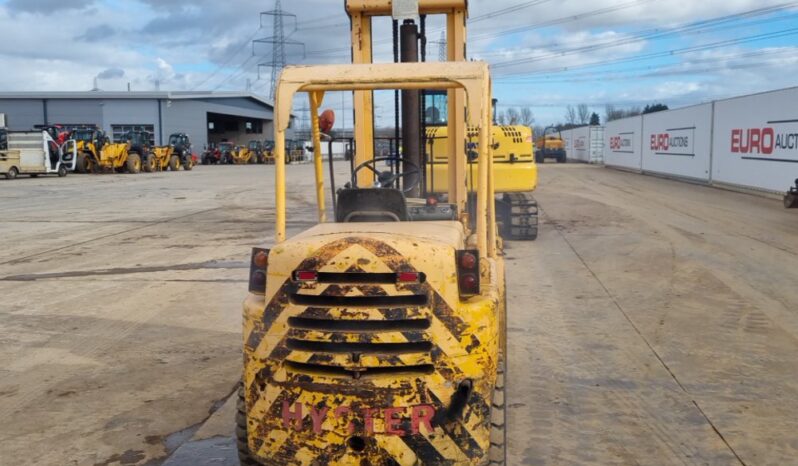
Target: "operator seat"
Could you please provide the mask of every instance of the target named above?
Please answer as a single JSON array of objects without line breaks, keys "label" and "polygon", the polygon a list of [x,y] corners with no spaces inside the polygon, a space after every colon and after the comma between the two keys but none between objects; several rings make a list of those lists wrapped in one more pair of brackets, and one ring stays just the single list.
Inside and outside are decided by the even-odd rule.
[{"label": "operator seat", "polygon": [[365,222],[408,221],[409,217],[405,196],[400,190],[387,188],[342,188],[337,191],[336,216],[336,222],[342,223],[351,222]]}]

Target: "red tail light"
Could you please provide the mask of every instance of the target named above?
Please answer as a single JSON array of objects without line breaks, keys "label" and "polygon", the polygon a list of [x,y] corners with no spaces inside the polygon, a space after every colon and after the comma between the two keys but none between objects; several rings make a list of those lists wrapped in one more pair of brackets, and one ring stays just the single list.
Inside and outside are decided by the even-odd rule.
[{"label": "red tail light", "polygon": [[474,296],[480,294],[480,279],[479,256],[478,250],[461,250],[456,252],[456,264],[458,280],[458,286],[460,297],[463,298]]},{"label": "red tail light", "polygon": [[318,277],[318,272],[314,271],[295,271],[293,279],[298,282],[310,282],[317,281]]},{"label": "red tail light", "polygon": [[419,272],[398,272],[396,275],[397,283],[418,283],[421,281]]},{"label": "red tail light", "polygon": [[251,256],[249,280],[249,291],[252,293],[261,294],[265,294],[266,285],[268,262],[268,258],[269,250],[261,248],[253,248]]}]

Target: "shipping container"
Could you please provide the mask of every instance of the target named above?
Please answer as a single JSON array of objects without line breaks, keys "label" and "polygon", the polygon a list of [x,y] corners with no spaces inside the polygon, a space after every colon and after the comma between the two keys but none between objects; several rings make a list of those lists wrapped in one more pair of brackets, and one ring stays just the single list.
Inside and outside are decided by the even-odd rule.
[{"label": "shipping container", "polygon": [[657,112],[643,115],[642,166],[642,171],[681,177],[706,182],[710,180],[712,140],[711,140],[713,104],[709,103],[675,110]]},{"label": "shipping container", "polygon": [[642,125],[642,116],[636,117],[627,118],[606,122],[604,130],[604,164],[608,166],[627,169],[641,172],[642,166],[641,141]]}]

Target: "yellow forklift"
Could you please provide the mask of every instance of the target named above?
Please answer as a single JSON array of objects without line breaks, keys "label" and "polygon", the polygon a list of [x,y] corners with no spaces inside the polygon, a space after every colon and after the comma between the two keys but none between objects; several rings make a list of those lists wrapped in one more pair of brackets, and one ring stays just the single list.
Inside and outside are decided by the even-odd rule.
[{"label": "yellow forklift", "polygon": [[[240,462],[244,465],[505,465],[504,356],[507,352],[504,265],[495,218],[489,69],[484,62],[328,65],[284,68],[277,86],[275,104],[275,187],[276,243],[269,249],[253,247],[243,317],[244,368],[236,421]],[[407,195],[420,187],[422,167],[405,158],[373,157],[372,91],[391,90],[451,90],[461,118],[450,118],[449,132],[477,152],[471,197],[465,188],[469,177],[460,157],[450,158],[447,203]],[[288,238],[286,197],[286,138],[293,98],[298,93],[309,94],[319,225]],[[334,217],[327,221],[318,110],[327,91],[355,91],[355,164],[349,184],[335,192]],[[348,3],[355,31],[370,30],[371,19]],[[422,10],[450,1],[420,1]],[[385,162],[398,162],[402,171],[385,170]],[[360,5],[386,3],[363,0]]]}]

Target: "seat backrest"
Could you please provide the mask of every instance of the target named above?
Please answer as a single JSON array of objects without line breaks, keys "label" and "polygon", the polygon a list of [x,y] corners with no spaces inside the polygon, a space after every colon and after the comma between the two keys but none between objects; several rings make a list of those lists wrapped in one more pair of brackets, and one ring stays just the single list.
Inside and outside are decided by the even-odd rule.
[{"label": "seat backrest", "polygon": [[336,222],[371,222],[394,221],[408,221],[408,211],[405,196],[401,191],[395,189],[377,188],[354,189],[348,188],[343,188],[337,191],[336,216]]}]

